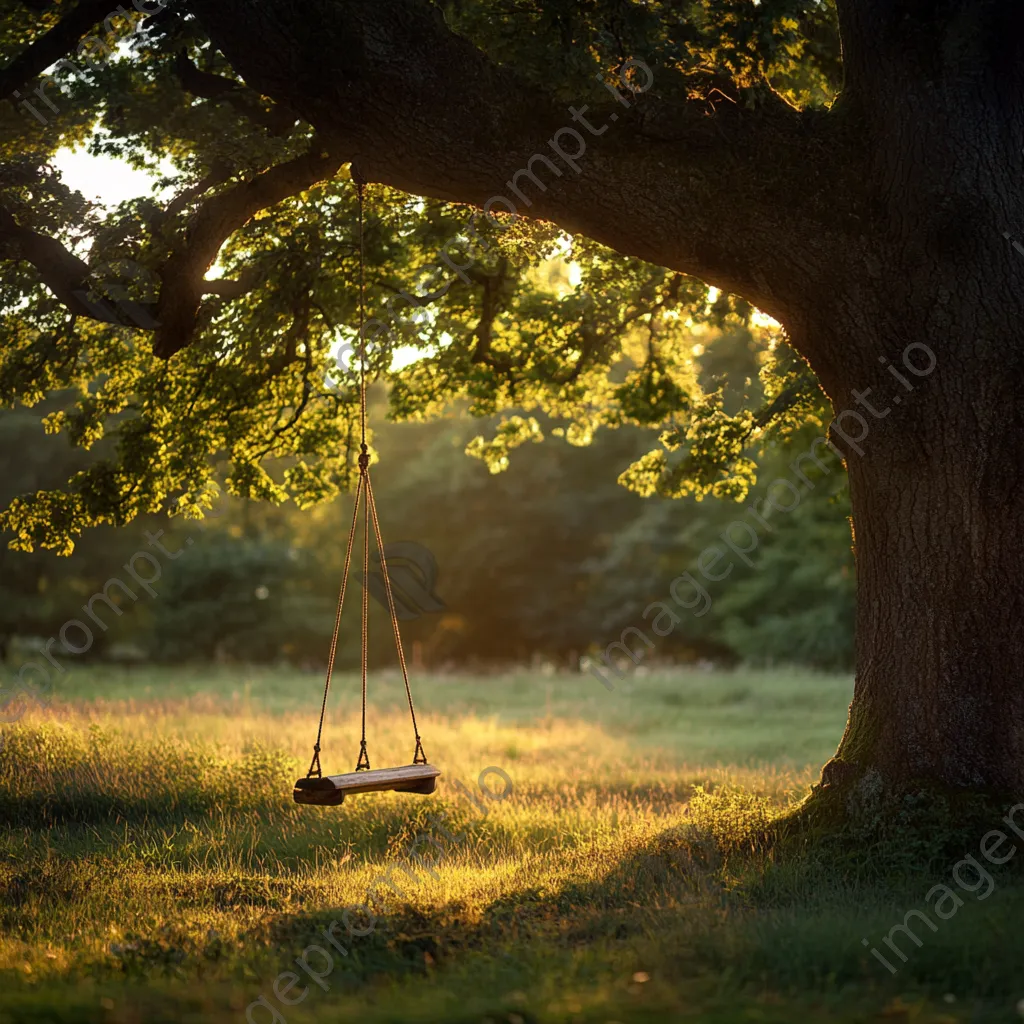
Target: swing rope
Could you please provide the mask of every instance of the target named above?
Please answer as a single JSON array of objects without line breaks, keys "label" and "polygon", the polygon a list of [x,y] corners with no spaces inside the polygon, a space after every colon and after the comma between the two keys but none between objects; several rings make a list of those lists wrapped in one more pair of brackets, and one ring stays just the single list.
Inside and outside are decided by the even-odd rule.
[{"label": "swing rope", "polygon": [[[366,474],[367,486],[367,507],[372,518],[376,541],[379,551],[385,590],[396,643],[396,647],[408,703],[416,743],[414,753],[413,764],[426,764],[427,762],[418,728],[406,661],[400,635],[399,623],[393,594],[384,556],[382,537],[368,470]],[[365,720],[365,696],[364,698],[364,722]]]},{"label": "swing rope", "polygon": [[325,686],[313,759],[307,777],[321,777],[320,753],[322,733],[331,677],[333,672],[341,621],[343,605],[349,576],[349,570],[356,532],[360,497],[363,481],[361,476],[358,483],[353,516],[346,551],[345,561],[328,661],[327,681]]},{"label": "swing rope", "polygon": [[364,203],[366,181],[352,166],[349,171],[356,186],[358,203],[359,322],[360,382],[360,453],[358,457],[359,475],[330,650],[316,742],[307,778],[322,777],[320,758],[322,733],[338,643],[343,607],[348,582],[361,502],[363,506],[363,586],[361,606],[361,740],[356,772],[371,768],[367,746],[366,731],[369,605],[368,600],[370,527],[371,523],[379,557],[389,612],[416,742],[412,764],[428,764],[418,727],[395,603],[385,558],[383,541],[369,473],[370,460],[366,438],[367,419],[365,309]]}]

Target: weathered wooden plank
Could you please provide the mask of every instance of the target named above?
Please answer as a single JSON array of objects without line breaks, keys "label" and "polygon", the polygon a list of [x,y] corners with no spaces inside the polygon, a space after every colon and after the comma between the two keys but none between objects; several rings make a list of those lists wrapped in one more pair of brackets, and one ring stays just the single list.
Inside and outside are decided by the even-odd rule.
[{"label": "weathered wooden plank", "polygon": [[301,803],[320,805],[336,805],[342,803],[345,796],[371,792],[394,791],[428,794],[434,791],[440,770],[431,765],[409,765],[398,767],[354,772],[341,775],[298,779],[293,792],[294,801]]}]

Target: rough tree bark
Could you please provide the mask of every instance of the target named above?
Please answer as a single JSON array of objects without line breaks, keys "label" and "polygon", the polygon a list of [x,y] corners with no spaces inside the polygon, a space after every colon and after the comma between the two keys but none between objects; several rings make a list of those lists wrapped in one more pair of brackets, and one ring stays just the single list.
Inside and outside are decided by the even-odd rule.
[{"label": "rough tree bark", "polygon": [[[857,678],[848,726],[836,757],[822,773],[826,789],[884,790],[931,786],[1005,793],[1024,791],[1024,584],[1024,417],[1020,401],[1024,379],[1019,327],[1024,309],[1024,262],[1005,236],[1024,227],[1021,184],[1024,114],[1019,10],[998,3],[909,5],[864,0],[840,5],[848,81],[837,114],[851,123],[863,145],[855,167],[862,225],[855,250],[839,265],[834,295],[791,317],[797,343],[817,369],[837,410],[858,409],[870,432],[854,451],[847,445],[858,579]],[[859,434],[862,428],[848,414],[844,427]]]},{"label": "rough tree bark", "polygon": [[836,757],[822,772],[826,788],[907,789],[924,784],[1007,793],[1024,791],[1024,589],[1020,583],[1024,563],[1024,421],[1020,401],[1024,379],[1018,350],[1020,307],[1011,276],[951,273],[937,260],[923,257],[919,263],[894,263],[890,285],[877,291],[881,309],[864,296],[855,320],[831,323],[827,331],[852,344],[869,335],[878,341],[874,367],[868,358],[833,395],[843,412],[833,439],[845,453],[850,481],[858,581],[856,686],[847,728]]},{"label": "rough tree bark", "polygon": [[353,161],[365,177],[423,195],[481,205],[494,195],[510,195],[506,182],[563,127],[579,128],[588,148],[577,173],[548,174],[524,212],[588,235],[619,251],[698,277],[747,298],[782,322],[841,415],[848,441],[835,437],[849,460],[858,578],[858,667],[849,723],[837,756],[824,769],[821,790],[841,795],[867,778],[892,791],[919,785],[999,791],[1024,789],[1023,501],[1024,473],[1024,371],[1018,333],[1024,306],[1024,261],[1004,235],[1024,232],[1021,180],[1024,123],[1024,13],[1018,0],[838,0],[846,81],[841,97],[829,112],[796,112],[768,89],[746,95],[742,104],[666,103],[654,87],[630,104],[592,105],[587,120],[613,129],[587,135],[566,108],[451,33],[436,10],[420,0],[190,0],[187,5],[247,84],[312,123],[334,153]]}]

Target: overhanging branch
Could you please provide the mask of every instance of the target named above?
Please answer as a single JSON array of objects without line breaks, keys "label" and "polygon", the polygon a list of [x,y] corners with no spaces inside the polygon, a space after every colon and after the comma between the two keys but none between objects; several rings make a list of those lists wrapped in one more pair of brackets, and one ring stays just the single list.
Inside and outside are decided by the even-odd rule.
[{"label": "overhanging branch", "polygon": [[[787,250],[802,260],[807,239],[820,234],[820,220],[804,215],[809,164],[816,164],[811,123],[765,86],[745,92],[740,103],[670,102],[660,98],[656,79],[641,97],[619,88],[621,98],[564,105],[449,30],[436,7],[420,0],[313,0],[298,6],[287,0],[190,0],[191,9],[239,74],[256,90],[294,109],[326,138],[342,141],[365,176],[414,194],[482,206],[498,195],[493,208],[503,212],[512,203],[521,214],[551,220],[571,232],[584,234],[622,253],[697,276],[749,298],[770,313],[778,311],[779,282],[768,280],[785,267]],[[819,170],[814,187],[825,192],[830,185]]]},{"label": "overhanging branch", "polygon": [[280,136],[287,135],[297,122],[297,114],[275,103],[269,111],[264,109],[257,93],[228,78],[201,70],[190,60],[186,52],[182,51],[176,55],[174,62],[175,73],[185,90],[198,97],[215,101],[223,100],[248,119],[266,129],[271,135]]},{"label": "overhanging branch", "polygon": [[33,79],[73,50],[90,29],[112,13],[111,0],[82,0],[51,29],[35,40],[17,57],[0,72],[0,99],[8,99]]},{"label": "overhanging branch", "polygon": [[21,225],[10,211],[0,205],[0,258],[28,261],[38,270],[43,282],[59,301],[73,314],[102,322],[123,325],[136,325],[140,320],[152,322],[151,309],[144,303],[122,303],[115,305],[90,299],[91,271],[87,264],[68,250],[57,240]]},{"label": "overhanging branch", "polygon": [[90,267],[55,239],[20,225],[12,213],[0,205],[0,259],[24,260],[35,266],[44,284],[71,313],[102,322],[134,326],[155,331],[153,350],[158,357],[168,358],[192,343],[198,324],[202,297],[208,293],[235,300],[258,284],[259,272],[253,268],[236,280],[205,280],[205,276],[225,241],[256,214],[336,174],[344,161],[337,151],[317,144],[312,150],[283,164],[273,166],[250,180],[210,197],[198,207],[175,251],[157,270],[161,284],[156,303],[119,302],[116,309],[89,299]]},{"label": "overhanging branch", "polygon": [[212,289],[204,278],[225,240],[259,211],[286,199],[337,173],[344,161],[335,149],[317,147],[299,157],[266,170],[251,181],[236,186],[212,197],[202,204],[192,219],[184,245],[168,259],[160,270],[162,285],[156,313],[161,324],[154,340],[154,353],[161,358],[168,358],[191,343],[197,324],[202,295]]}]

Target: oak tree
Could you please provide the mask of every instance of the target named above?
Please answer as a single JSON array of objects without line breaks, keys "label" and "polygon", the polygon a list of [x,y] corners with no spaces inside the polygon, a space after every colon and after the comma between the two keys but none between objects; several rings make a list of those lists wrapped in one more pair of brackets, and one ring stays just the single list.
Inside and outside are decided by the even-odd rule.
[{"label": "oak tree", "polygon": [[[425,417],[458,400],[478,414],[509,413],[494,436],[477,440],[473,451],[499,470],[515,446],[540,436],[536,410],[561,418],[568,437],[584,445],[598,428],[637,423],[652,428],[652,449],[624,478],[643,493],[746,496],[755,482],[750,449],[783,441],[802,423],[837,415],[830,440],[848,461],[858,579],[857,676],[847,729],[818,794],[934,787],[999,791],[1024,789],[1024,635],[1021,359],[1024,103],[1022,10],[1016,0],[457,0],[148,0],[111,11],[109,2],[3,3],[0,135],[1,401],[30,404],[61,388],[78,392],[74,406],[46,421],[81,447],[115,436],[118,450],[54,490],[17,498],[2,515],[18,546],[67,549],[82,530],[177,503],[191,510],[207,501],[219,465],[232,493],[304,505],[327,499],[351,481],[356,424],[357,211],[353,175],[366,186],[366,353],[373,375],[387,378],[394,416]],[[760,336],[764,403],[737,412],[694,379],[691,329],[697,323],[746,324]],[[163,193],[99,209],[66,186],[51,163],[59,148],[78,142],[162,174]],[[544,270],[562,259],[579,283],[552,289]]]}]

